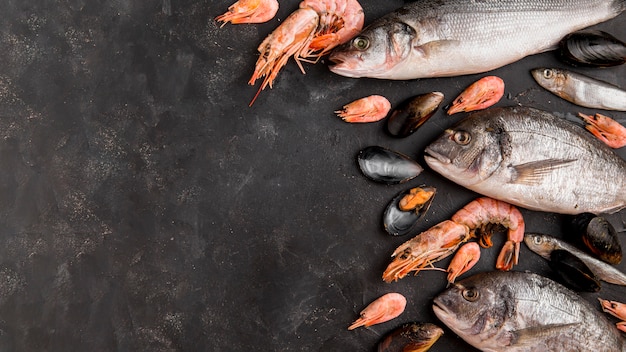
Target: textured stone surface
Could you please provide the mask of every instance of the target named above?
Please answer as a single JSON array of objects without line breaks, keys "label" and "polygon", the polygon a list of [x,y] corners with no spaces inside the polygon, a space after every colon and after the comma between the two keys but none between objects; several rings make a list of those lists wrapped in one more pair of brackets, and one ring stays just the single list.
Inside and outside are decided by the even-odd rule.
[{"label": "textured stone surface", "polygon": [[[277,18],[263,25],[220,26],[212,19],[226,10],[231,1],[127,1],[64,0],[46,3],[28,0],[6,2],[0,13],[0,317],[0,351],[372,351],[379,337],[404,321],[438,321],[430,309],[432,297],[445,288],[445,275],[434,270],[387,285],[380,278],[394,248],[408,238],[387,237],[381,226],[381,215],[388,201],[404,187],[426,184],[438,187],[438,195],[419,231],[447,218],[476,196],[428,170],[405,186],[387,186],[371,183],[360,174],[355,161],[356,152],[369,145],[383,145],[421,160],[422,148],[463,115],[448,117],[440,111],[414,135],[402,140],[385,135],[382,123],[349,126],[332,113],[350,100],[381,93],[395,105],[410,96],[436,90],[446,94],[445,105],[481,75],[400,82],[345,78],[330,73],[324,62],[305,65],[305,76],[292,61],[280,72],[273,89],[264,91],[252,107],[247,107],[257,88],[247,84],[257,58],[256,47],[268,33],[297,8],[298,1],[282,1]],[[562,113],[585,112],[538,88],[527,71],[538,66],[560,65],[552,52],[531,57],[493,72],[506,80],[506,95],[499,105],[524,104]],[[390,323],[350,332],[346,328],[366,305],[379,296],[393,290],[408,296],[407,312]],[[561,234],[561,216],[524,211],[528,230]],[[362,1],[368,22],[402,5],[402,1]],[[626,67],[584,71],[626,88]],[[523,247],[519,268],[550,274],[547,264]],[[448,330],[432,351],[470,350]],[[503,236],[496,236],[494,249],[485,250],[476,271],[492,269]],[[626,38],[623,16],[600,27],[622,39]],[[605,299],[624,297],[625,290],[606,286],[601,293]],[[612,218],[620,231],[622,216]],[[622,122],[626,121],[625,113],[613,113]]]}]

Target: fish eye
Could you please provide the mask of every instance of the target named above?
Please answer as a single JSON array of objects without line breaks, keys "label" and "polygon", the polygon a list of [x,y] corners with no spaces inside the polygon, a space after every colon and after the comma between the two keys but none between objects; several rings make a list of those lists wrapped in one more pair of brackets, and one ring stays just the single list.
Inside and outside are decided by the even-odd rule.
[{"label": "fish eye", "polygon": [[469,144],[471,140],[471,136],[468,132],[464,131],[458,131],[454,133],[453,138],[456,143],[461,145],[465,145]]},{"label": "fish eye", "polygon": [[533,237],[533,242],[538,245],[542,243],[543,242],[541,237],[537,236]]},{"label": "fish eye", "polygon": [[479,297],[479,292],[476,290],[472,288],[467,288],[462,291],[462,297],[468,301],[472,302],[476,301]]},{"label": "fish eye", "polygon": [[360,36],[358,37],[356,37],[353,41],[353,45],[356,49],[361,50],[365,50],[369,47],[370,43],[368,38]]},{"label": "fish eye", "polygon": [[544,69],[543,74],[544,78],[549,79],[553,78],[554,72],[553,74],[553,70],[549,69]]}]

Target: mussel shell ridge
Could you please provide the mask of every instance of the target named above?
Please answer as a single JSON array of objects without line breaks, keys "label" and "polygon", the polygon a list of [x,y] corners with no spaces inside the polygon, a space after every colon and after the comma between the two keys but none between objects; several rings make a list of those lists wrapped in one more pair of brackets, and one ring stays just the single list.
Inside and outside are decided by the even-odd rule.
[{"label": "mussel shell ridge", "polygon": [[357,159],[360,169],[365,176],[374,181],[386,184],[397,184],[405,182],[415,177],[421,173],[423,169],[416,161],[403,154],[378,146],[371,146],[365,148],[359,152]]},{"label": "mussel shell ridge", "polygon": [[579,258],[573,254],[565,250],[555,250],[551,252],[549,265],[565,285],[575,290],[579,291],[596,292],[600,290],[601,286],[600,282],[586,264]]},{"label": "mussel shell ridge", "polygon": [[432,117],[443,100],[444,96],[441,92],[432,92],[426,94],[418,95],[408,99],[403,102],[396,108],[391,111],[387,120],[387,129],[390,134],[397,137],[406,137],[414,132],[431,117]]},{"label": "mussel shell ridge", "polygon": [[406,190],[399,193],[390,201],[383,215],[383,226],[386,232],[394,236],[402,236],[410,233],[421,218],[425,215],[433,201],[435,192],[436,192],[434,187],[422,187],[424,191],[432,192],[432,196],[425,202],[416,208],[408,211],[404,211],[400,209],[399,203],[406,195],[410,193],[412,189]]},{"label": "mussel shell ridge", "polygon": [[378,344],[377,352],[400,352],[427,351],[440,337],[444,333],[443,329],[436,325],[431,323],[407,323],[393,330],[383,337]]},{"label": "mussel shell ridge", "polygon": [[622,259],[622,250],[617,233],[613,226],[603,217],[595,217],[588,223],[587,230],[583,235],[582,240],[588,249],[595,255],[603,261],[613,264],[619,264]]},{"label": "mussel shell ridge", "polygon": [[569,34],[562,39],[559,44],[559,52],[562,59],[566,62],[576,66],[604,67],[620,65],[626,63],[626,44],[618,39],[607,33],[602,31],[580,31]]},{"label": "mussel shell ridge", "polygon": [[613,226],[604,217],[589,213],[583,213],[573,217],[568,223],[568,230],[580,244],[584,247],[587,252],[608,263],[613,264],[620,264],[623,254],[617,232]]}]

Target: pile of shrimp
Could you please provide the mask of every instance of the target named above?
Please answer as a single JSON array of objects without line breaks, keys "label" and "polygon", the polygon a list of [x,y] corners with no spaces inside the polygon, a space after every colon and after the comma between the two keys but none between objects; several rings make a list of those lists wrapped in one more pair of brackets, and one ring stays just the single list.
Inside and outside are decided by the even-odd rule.
[{"label": "pile of shrimp", "polygon": [[[412,271],[418,272],[425,269],[432,268],[432,263],[450,255],[460,248],[448,267],[448,282],[453,282],[460,275],[466,272],[479,260],[480,254],[479,245],[486,248],[492,246],[491,237],[495,225],[501,225],[508,228],[507,240],[498,257],[495,268],[502,270],[510,270],[518,261],[520,245],[524,237],[524,221],[522,215],[518,209],[508,203],[486,197],[481,197],[469,203],[452,216],[451,220],[446,220],[434,226],[401,245],[392,254],[393,259],[383,274],[383,280],[387,282],[395,281],[402,278]],[[478,244],[470,242],[460,246],[472,238],[477,238]]]},{"label": "pile of shrimp", "polygon": [[[263,78],[260,88],[250,103],[250,107],[254,103],[260,92],[268,86],[272,89],[272,84],[281,68],[286,64],[289,58],[293,57],[301,72],[305,73],[302,62],[316,63],[319,59],[335,47],[346,42],[359,33],[363,26],[364,20],[364,11],[357,0],[304,0],[299,4],[299,8],[288,16],[273,32],[268,35],[258,48],[260,54],[253,73],[248,83],[253,86],[257,80]],[[277,0],[240,0],[229,7],[228,11],[215,19],[223,22],[222,26],[228,22],[235,23],[255,23],[264,22],[273,18],[278,8]]]}]

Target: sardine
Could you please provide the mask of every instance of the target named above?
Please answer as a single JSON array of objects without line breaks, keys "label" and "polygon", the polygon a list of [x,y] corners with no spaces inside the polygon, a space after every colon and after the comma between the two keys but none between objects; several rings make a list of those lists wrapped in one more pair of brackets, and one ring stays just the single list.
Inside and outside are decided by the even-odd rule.
[{"label": "sardine", "polygon": [[436,316],[454,332],[471,345],[483,351],[501,351],[514,352],[537,351],[582,351],[607,352],[626,351],[626,343],[617,328],[597,309],[584,299],[572,291],[549,279],[533,273],[511,272],[496,271],[477,274],[455,284],[434,299],[433,309]]},{"label": "sardine", "polygon": [[626,91],[612,84],[599,80],[574,72],[566,70],[554,68],[538,68],[531,71],[532,75],[539,85],[554,94],[574,104],[585,107],[609,110],[626,111]]},{"label": "sardine", "polygon": [[622,273],[620,270],[613,266],[591,256],[585,253],[573,246],[557,238],[542,234],[526,233],[524,239],[525,243],[529,249],[546,259],[550,260],[551,253],[555,250],[566,250],[583,261],[596,276],[603,281],[618,285],[626,286],[626,274]]},{"label": "sardine", "polygon": [[474,113],[451,128],[446,130],[442,136],[425,149],[425,161],[432,169],[460,185],[481,194],[532,210],[569,214],[587,213],[611,213],[626,207],[626,162],[604,144],[580,127],[541,110],[522,107],[491,108]]},{"label": "sardine", "polygon": [[331,72],[350,77],[367,77],[387,79],[408,79],[452,76],[485,72],[509,64],[529,55],[555,49],[562,38],[569,33],[611,19],[626,10],[626,0],[501,0],[497,1],[451,0],[422,0],[413,2],[375,21],[350,41],[334,49],[329,58],[335,65],[330,67]]}]

